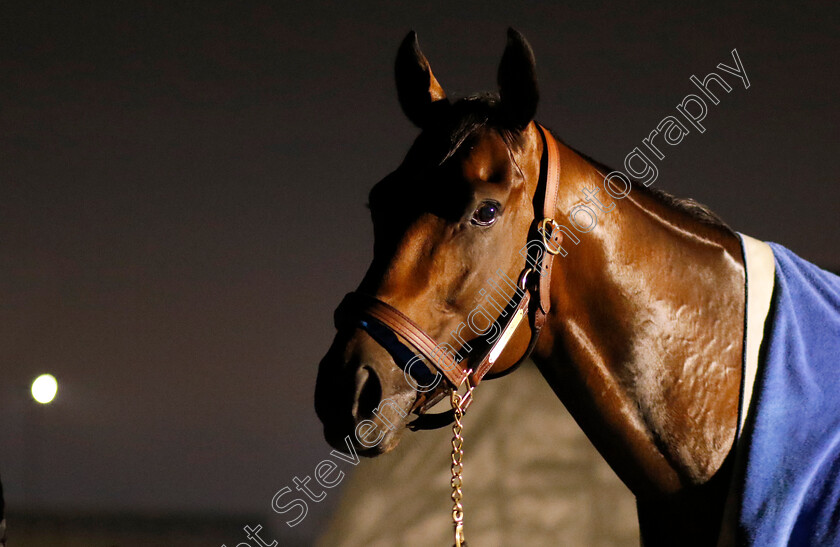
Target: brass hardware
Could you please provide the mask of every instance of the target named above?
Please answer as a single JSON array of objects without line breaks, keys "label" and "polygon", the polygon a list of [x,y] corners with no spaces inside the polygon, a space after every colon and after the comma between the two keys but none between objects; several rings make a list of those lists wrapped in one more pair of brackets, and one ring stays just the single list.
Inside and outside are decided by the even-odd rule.
[{"label": "brass hardware", "polygon": [[556,255],[560,253],[560,248],[554,249],[549,243],[550,236],[547,232],[547,225],[551,225],[552,230],[551,233],[553,234],[555,230],[560,230],[560,225],[552,218],[545,217],[540,223],[539,230],[542,237],[545,249],[549,254]]},{"label": "brass hardware", "polygon": [[530,273],[534,272],[533,268],[527,266],[521,273],[519,277],[517,285],[518,285],[520,289],[525,290],[527,286],[528,277]]}]

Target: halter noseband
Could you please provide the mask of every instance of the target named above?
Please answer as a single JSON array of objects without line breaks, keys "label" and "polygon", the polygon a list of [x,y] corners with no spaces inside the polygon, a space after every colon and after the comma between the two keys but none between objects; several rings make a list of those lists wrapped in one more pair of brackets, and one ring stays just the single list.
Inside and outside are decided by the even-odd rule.
[{"label": "halter noseband", "polygon": [[[560,171],[559,144],[547,130],[537,123],[544,144],[543,165],[538,186],[544,185],[543,214],[541,219],[535,219],[529,232],[529,242],[534,234],[542,243],[542,247],[528,245],[529,256],[525,267],[519,275],[514,295],[501,317],[509,317],[497,338],[486,350],[482,359],[474,369],[467,366],[468,358],[458,361],[411,319],[395,308],[373,296],[357,292],[348,293],[335,312],[335,327],[352,326],[363,329],[392,356],[397,364],[422,388],[411,410],[420,416],[408,425],[413,429],[433,429],[450,424],[454,418],[453,411],[436,414],[425,414],[427,410],[436,403],[451,389],[457,390],[466,381],[470,389],[462,404],[462,412],[470,405],[472,389],[487,375],[525,317],[529,318],[531,337],[525,353],[511,367],[486,377],[493,378],[509,373],[528,357],[535,346],[550,306],[550,292],[551,272],[554,255],[558,254],[563,237],[554,218]],[[423,360],[433,365],[448,384],[441,388],[440,377],[423,364]],[[532,281],[534,272],[540,276],[537,282]],[[539,272],[531,266],[539,264]],[[536,247],[536,257],[531,251]]]}]

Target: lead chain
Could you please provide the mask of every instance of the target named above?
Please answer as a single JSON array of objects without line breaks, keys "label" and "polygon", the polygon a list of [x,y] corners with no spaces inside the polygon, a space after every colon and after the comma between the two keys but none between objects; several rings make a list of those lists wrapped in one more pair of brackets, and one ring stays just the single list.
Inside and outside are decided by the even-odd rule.
[{"label": "lead chain", "polygon": [[450,394],[450,400],[454,414],[452,446],[451,461],[451,481],[452,491],[451,498],[453,502],[452,514],[454,530],[455,547],[466,547],[466,543],[463,526],[464,513],[462,503],[463,493],[461,488],[463,484],[462,475],[463,465],[462,461],[463,455],[463,443],[461,418],[463,417],[462,398],[454,388]]}]

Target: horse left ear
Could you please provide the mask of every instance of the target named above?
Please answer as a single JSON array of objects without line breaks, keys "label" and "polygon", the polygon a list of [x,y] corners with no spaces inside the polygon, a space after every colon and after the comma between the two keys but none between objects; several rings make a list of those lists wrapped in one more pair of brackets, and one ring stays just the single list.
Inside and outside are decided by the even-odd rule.
[{"label": "horse left ear", "polygon": [[445,92],[433,74],[428,61],[421,51],[415,31],[410,31],[399,48],[395,64],[395,74],[399,101],[406,116],[421,129],[430,123],[434,117],[435,113],[448,105]]},{"label": "horse left ear", "polygon": [[534,118],[539,98],[534,54],[529,44],[522,34],[512,28],[508,28],[507,43],[499,68],[497,79],[500,90],[501,106],[503,115],[508,123],[517,128],[523,128]]}]

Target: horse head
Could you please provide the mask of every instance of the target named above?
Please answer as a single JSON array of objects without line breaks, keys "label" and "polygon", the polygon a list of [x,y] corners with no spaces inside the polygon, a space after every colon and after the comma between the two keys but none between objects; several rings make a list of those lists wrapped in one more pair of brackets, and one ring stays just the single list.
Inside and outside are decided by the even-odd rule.
[{"label": "horse head", "polygon": [[[374,227],[374,252],[372,262],[356,292],[383,302],[405,316],[459,362],[477,361],[488,346],[487,338],[499,337],[497,320],[516,291],[515,283],[527,262],[521,251],[535,220],[535,194],[540,176],[543,142],[533,118],[538,100],[533,52],[523,36],[511,28],[498,72],[499,94],[485,93],[449,101],[411,31],[400,46],[395,67],[398,98],[405,115],[422,130],[399,167],[374,186],[369,195],[369,206]],[[446,381],[429,362],[409,364],[394,355],[399,344],[392,332],[378,334],[374,324],[338,320],[336,337],[319,367],[316,391],[316,411],[324,425],[325,435],[331,445],[347,451],[347,436],[361,454],[375,455],[394,449],[413,409],[446,386]],[[530,337],[527,322],[510,334],[509,342],[488,372],[495,375],[511,367],[527,350]]]}]

